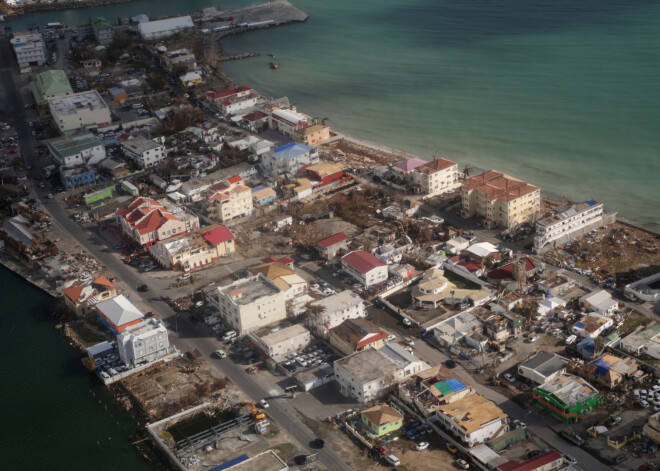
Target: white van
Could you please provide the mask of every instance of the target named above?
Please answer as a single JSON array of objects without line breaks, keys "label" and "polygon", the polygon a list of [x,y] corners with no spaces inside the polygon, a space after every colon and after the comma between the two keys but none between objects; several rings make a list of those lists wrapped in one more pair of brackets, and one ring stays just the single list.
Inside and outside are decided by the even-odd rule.
[{"label": "white van", "polygon": [[236,332],[232,330],[225,333],[222,338],[224,340],[222,341],[227,341],[237,337],[237,333]]},{"label": "white van", "polygon": [[398,466],[400,464],[400,460],[394,455],[391,454],[384,457],[386,461],[394,466]]}]

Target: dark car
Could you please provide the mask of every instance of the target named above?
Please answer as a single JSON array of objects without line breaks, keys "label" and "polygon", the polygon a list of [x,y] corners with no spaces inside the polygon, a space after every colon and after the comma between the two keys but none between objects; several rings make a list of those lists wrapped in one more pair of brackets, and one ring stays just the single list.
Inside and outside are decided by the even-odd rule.
[{"label": "dark car", "polygon": [[455,361],[451,359],[447,359],[444,363],[445,366],[450,369],[455,367],[456,366],[456,362]]},{"label": "dark car", "polygon": [[619,454],[614,457],[613,462],[617,464],[622,462],[626,460],[626,455],[622,453],[620,454]]},{"label": "dark car", "polygon": [[142,285],[138,287],[138,291],[143,292],[145,292],[149,291],[149,287],[145,284]]},{"label": "dark car", "polygon": [[313,442],[313,445],[317,448],[324,448],[325,444],[325,442],[324,440],[320,438],[316,438]]},{"label": "dark car", "polygon": [[152,311],[148,312],[145,316],[147,318],[151,318],[155,316],[155,313]]}]

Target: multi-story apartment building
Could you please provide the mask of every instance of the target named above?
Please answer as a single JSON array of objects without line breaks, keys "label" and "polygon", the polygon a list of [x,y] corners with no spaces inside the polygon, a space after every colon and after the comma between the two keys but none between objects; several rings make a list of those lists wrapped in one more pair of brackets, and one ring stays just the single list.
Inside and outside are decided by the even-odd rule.
[{"label": "multi-story apartment building", "polygon": [[442,194],[456,189],[460,187],[460,183],[458,177],[458,164],[443,158],[439,158],[415,168],[406,175],[412,185],[414,192],[430,196]]},{"label": "multi-story apartment building", "polygon": [[603,204],[594,200],[589,200],[564,210],[555,212],[551,215],[540,220],[536,223],[536,234],[534,238],[534,248],[537,253],[541,252],[545,248],[550,248],[569,241],[572,235],[577,236],[592,228],[599,227],[603,224]]},{"label": "multi-story apartment building", "polygon": [[48,70],[37,75],[32,83],[32,90],[35,100],[38,105],[46,105],[48,99],[63,97],[73,94],[73,90],[65,73],[63,70]]},{"label": "multi-story apartment building", "polygon": [[169,351],[169,347],[168,332],[161,320],[153,318],[125,328],[117,337],[119,356],[123,363],[128,366],[133,367],[148,363],[166,355]]},{"label": "multi-story apartment building", "polygon": [[217,288],[217,294],[209,296],[209,302],[219,310],[220,317],[234,330],[240,333],[264,326],[285,319],[287,314],[284,293],[271,281],[265,278],[262,274],[237,280],[229,285]]},{"label": "multi-story apartment building", "polygon": [[164,67],[171,72],[178,67],[182,67],[191,68],[196,67],[196,59],[194,54],[189,49],[184,48],[172,51],[168,51],[162,54],[161,61]]},{"label": "multi-story apartment building", "polygon": [[360,283],[366,287],[370,287],[380,283],[386,281],[388,277],[388,271],[387,264],[383,260],[368,252],[364,251],[353,251],[341,258],[342,262],[342,268]]},{"label": "multi-story apartment building", "polygon": [[207,99],[213,107],[217,109],[218,111],[222,111],[222,102],[229,99],[247,97],[254,94],[252,87],[246,86],[242,86],[236,88],[218,92],[207,92]]},{"label": "multi-story apartment building", "polygon": [[308,116],[291,109],[275,109],[270,112],[268,120],[270,128],[276,130],[282,134],[290,138],[294,138],[297,131],[311,125],[312,119]]},{"label": "multi-story apartment building", "polygon": [[310,328],[319,335],[323,336],[331,329],[339,325],[345,320],[366,317],[366,311],[362,298],[356,293],[350,290],[346,290],[311,303],[316,308],[308,317],[307,321]]},{"label": "multi-story apartment building", "polygon": [[148,168],[156,165],[165,158],[165,146],[145,137],[138,136],[127,140],[121,143],[124,153],[142,168]]},{"label": "multi-story apartment building", "polygon": [[79,134],[79,135],[68,137],[62,137],[48,140],[47,144],[52,157],[58,162],[61,167],[69,168],[86,164],[91,165],[97,164],[106,158],[105,148],[100,140],[92,134]]},{"label": "multi-story apartment building", "polygon": [[10,42],[14,50],[19,69],[24,69],[32,65],[43,65],[46,61],[46,50],[44,41],[41,33],[25,32],[16,32]]},{"label": "multi-story apartment building", "polygon": [[510,229],[522,223],[534,221],[540,210],[540,188],[497,171],[490,170],[481,174],[468,179],[464,181],[461,189],[462,199],[462,207],[461,214],[463,218],[478,216],[484,218],[484,224],[486,228],[503,227]]},{"label": "multi-story apartment building", "polygon": [[224,222],[240,217],[252,214],[253,210],[253,202],[251,189],[247,186],[243,184],[243,179],[239,176],[232,176],[223,182],[210,186],[214,193],[208,200],[207,213],[211,218]]},{"label": "multi-story apartment building", "polygon": [[294,134],[294,138],[296,142],[311,146],[325,141],[330,138],[330,128],[322,124],[314,124],[295,131]]},{"label": "multi-story apartment building", "polygon": [[49,109],[54,122],[61,133],[79,129],[92,129],[105,126],[111,124],[111,116],[109,107],[102,98],[97,90],[92,90],[61,97],[53,98],[48,100]]},{"label": "multi-story apartment building", "polygon": [[316,149],[303,144],[290,143],[262,154],[261,169],[262,173],[266,176],[275,177],[285,174],[292,176],[296,174],[301,167],[311,164],[315,164],[319,162],[319,155]]},{"label": "multi-story apartment building", "polygon": [[586,417],[587,414],[598,407],[603,401],[597,389],[582,378],[567,374],[562,374],[554,378],[535,388],[532,393],[532,402],[537,404],[546,409],[552,414],[567,423],[571,424]]},{"label": "multi-story apartment building", "polygon": [[185,212],[181,208],[175,207],[172,211],[153,199],[138,197],[126,209],[117,209],[116,214],[118,222],[121,226],[124,235],[143,246],[148,247],[157,242],[171,238],[177,235],[199,229],[199,217]]},{"label": "multi-story apartment building", "polygon": [[93,34],[98,44],[106,46],[111,44],[113,41],[113,29],[110,23],[104,18],[98,17],[91,19],[90,21]]},{"label": "multi-story apartment building", "polygon": [[163,268],[188,272],[212,263],[218,258],[235,252],[235,237],[226,226],[220,225],[196,230],[192,232],[161,241],[150,246],[149,251],[152,256]]},{"label": "multi-story apartment building", "polygon": [[470,448],[509,431],[507,420],[508,416],[497,405],[480,394],[473,393],[451,403],[437,406],[436,418],[461,441],[463,445]]}]

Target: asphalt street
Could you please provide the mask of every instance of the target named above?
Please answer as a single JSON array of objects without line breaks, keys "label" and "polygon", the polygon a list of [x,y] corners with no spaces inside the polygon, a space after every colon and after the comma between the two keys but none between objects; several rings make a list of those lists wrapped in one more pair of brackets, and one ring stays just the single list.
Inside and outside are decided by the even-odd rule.
[{"label": "asphalt street", "polygon": [[[132,287],[144,284],[149,285],[151,291],[144,293],[134,292],[139,297],[149,304],[152,310],[160,316],[172,331],[177,331],[178,343],[192,350],[199,350],[207,359],[221,344],[183,316],[178,316],[162,298],[166,293],[134,273],[114,256],[98,234],[92,233],[82,228],[71,219],[56,199],[49,199],[41,192],[38,197],[57,225],[77,240],[89,253],[115,273],[117,277]],[[1,105],[9,110],[14,119],[15,127],[18,134],[19,144],[26,165],[35,166],[34,142],[21,95],[16,87],[11,69],[13,57],[10,52],[9,43],[3,29],[0,33],[0,78],[5,89],[5,102]],[[269,399],[270,406],[268,413],[284,430],[304,447],[308,446],[316,437],[310,429],[304,424],[288,402],[291,399]],[[265,391],[253,376],[248,375],[241,366],[228,359],[222,360],[211,359],[211,363],[255,401],[271,395],[269,391]],[[315,451],[319,453],[319,461],[326,469],[350,471],[350,469],[330,447]]]}]

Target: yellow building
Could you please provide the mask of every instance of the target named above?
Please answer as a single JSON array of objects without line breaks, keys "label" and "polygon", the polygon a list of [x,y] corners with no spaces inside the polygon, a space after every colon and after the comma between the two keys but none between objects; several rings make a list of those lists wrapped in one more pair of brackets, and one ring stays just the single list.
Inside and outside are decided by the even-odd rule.
[{"label": "yellow building", "polygon": [[190,271],[211,264],[215,259],[228,255],[236,250],[234,237],[230,230],[224,225],[219,225],[196,230],[194,232],[159,242],[149,247],[150,255],[164,268],[177,270]]},{"label": "yellow building", "polygon": [[330,138],[330,128],[322,124],[315,124],[295,131],[294,135],[296,142],[305,144],[311,146],[318,144],[327,140]]},{"label": "yellow building", "polygon": [[239,176],[233,176],[225,181],[211,187],[214,192],[212,196],[208,199],[208,206],[207,211],[209,216],[214,219],[225,222],[238,217],[247,216],[251,214],[253,210],[253,203],[251,189],[243,184],[243,179]]},{"label": "yellow building", "polygon": [[461,216],[466,219],[475,216],[483,217],[485,227],[490,228],[498,227],[512,228],[519,224],[534,220],[540,211],[540,188],[497,171],[490,170],[484,173],[468,179],[464,181],[461,189],[462,197],[462,205]]},{"label": "yellow building", "polygon": [[660,412],[657,412],[649,417],[647,424],[644,425],[643,432],[644,436],[648,437],[660,445]]}]

